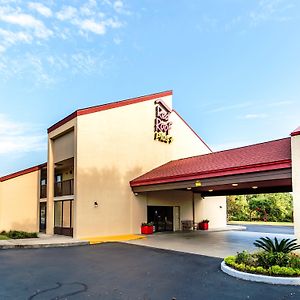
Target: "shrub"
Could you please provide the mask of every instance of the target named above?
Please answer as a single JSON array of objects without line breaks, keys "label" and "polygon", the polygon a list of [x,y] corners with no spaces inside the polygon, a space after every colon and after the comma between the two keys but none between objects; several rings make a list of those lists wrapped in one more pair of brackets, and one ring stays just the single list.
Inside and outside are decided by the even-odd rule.
[{"label": "shrub", "polygon": [[31,232],[33,233],[21,231],[12,230],[10,231],[5,233],[6,236],[12,239],[16,239],[33,238],[37,238],[38,236],[36,232]]},{"label": "shrub", "polygon": [[300,269],[300,258],[297,254],[291,253],[289,255],[289,267],[294,268]]},{"label": "shrub", "polygon": [[251,253],[244,251],[239,253],[235,256],[229,256],[224,259],[225,264],[239,271],[244,272],[267,275],[272,276],[280,276],[291,277],[300,276],[300,256],[294,253],[275,252],[271,252],[263,251],[255,253]]},{"label": "shrub", "polygon": [[239,252],[237,253],[235,261],[239,264],[239,263],[243,263],[250,266],[255,266],[256,264],[256,260],[254,256],[248,252],[244,250],[245,251]]},{"label": "shrub", "polygon": [[257,262],[259,266],[261,266],[265,268],[269,268],[276,265],[281,266],[287,266],[289,262],[289,258],[288,254],[280,252],[273,252],[275,253],[269,252],[261,252],[256,254],[257,258]]}]

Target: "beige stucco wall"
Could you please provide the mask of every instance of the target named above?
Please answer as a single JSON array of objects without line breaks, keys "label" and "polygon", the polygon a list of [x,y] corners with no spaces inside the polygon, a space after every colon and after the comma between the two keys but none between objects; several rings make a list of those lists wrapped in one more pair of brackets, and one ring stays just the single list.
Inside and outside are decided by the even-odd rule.
[{"label": "beige stucco wall", "polygon": [[53,140],[53,153],[54,163],[73,157],[74,157],[74,131],[72,131],[64,134],[58,137]]},{"label": "beige stucco wall", "polygon": [[297,238],[299,243],[300,241],[300,135],[299,135],[291,137],[292,162],[292,172],[293,194],[293,203],[294,223],[295,235]]},{"label": "beige stucco wall", "polygon": [[172,147],[172,160],[179,159],[185,157],[196,156],[196,155],[209,153],[211,152],[205,144],[206,143],[199,142],[199,138],[195,134],[185,123],[178,115],[175,111],[171,115],[171,119],[173,123],[172,128],[172,133],[174,136],[174,141]]},{"label": "beige stucco wall", "polygon": [[206,197],[202,198],[200,194],[195,194],[195,222],[199,222],[205,219],[209,219],[209,228],[219,228],[226,227],[227,223],[226,201],[226,197],[222,196],[216,196]]},{"label": "beige stucco wall", "polygon": [[[76,237],[83,237],[105,235],[114,235],[132,233],[138,233],[140,229],[140,223],[145,220],[147,197],[142,195],[134,196],[129,185],[129,181],[151,169],[176,158],[185,157],[193,155],[207,153],[207,149],[195,134],[191,132],[185,123],[172,113],[173,128],[170,133],[174,138],[173,144],[167,144],[153,140],[155,111],[154,99],[139,103],[77,117],[77,162],[76,171],[77,177],[76,202],[76,215],[77,225],[74,232]],[[172,96],[160,98],[172,109]],[[97,208],[93,207],[96,200],[99,204]]]},{"label": "beige stucco wall", "polygon": [[32,232],[36,232],[39,230],[38,213],[38,207],[39,203],[38,199],[39,195],[39,171],[35,171],[30,173],[7,180],[0,183],[0,231],[5,230],[20,230]]}]

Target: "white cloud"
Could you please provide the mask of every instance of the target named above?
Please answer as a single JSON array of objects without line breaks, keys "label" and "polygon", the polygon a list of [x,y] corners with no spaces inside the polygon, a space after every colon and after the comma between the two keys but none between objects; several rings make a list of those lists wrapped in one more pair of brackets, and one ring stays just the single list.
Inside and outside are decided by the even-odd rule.
[{"label": "white cloud", "polygon": [[74,19],[76,16],[77,18],[77,9],[75,7],[69,6],[65,6],[58,12],[57,12],[56,16],[59,20],[64,21]]},{"label": "white cloud", "polygon": [[130,15],[132,13],[129,10],[125,8],[124,2],[120,0],[116,0],[118,1],[114,1],[113,4],[112,3],[114,9],[117,13],[126,15]]},{"label": "white cloud", "polygon": [[120,0],[118,0],[114,2],[113,6],[116,11],[119,12],[123,10],[124,6],[123,2]]},{"label": "white cloud", "polygon": [[45,26],[43,22],[39,20],[28,14],[22,13],[16,11],[12,12],[7,11],[7,9],[1,9],[0,7],[0,22],[1,20],[7,23],[20,26],[24,28],[28,28],[33,29],[36,36],[43,39],[47,39],[49,37],[53,34],[53,32]]},{"label": "white cloud", "polygon": [[78,52],[72,55],[70,60],[69,63],[71,67],[72,65],[72,72],[75,74],[89,74],[94,73],[101,74],[104,68],[108,63],[109,61],[108,59],[104,59],[101,53],[98,54],[90,51],[87,51],[83,52]]},{"label": "white cloud", "polygon": [[11,59],[4,56],[0,56],[0,71],[2,82],[8,81],[12,78],[17,79],[24,79],[24,77],[33,81],[33,84],[27,88],[30,89],[39,86],[45,88],[50,87],[57,83],[65,81],[65,73],[68,72],[70,76],[85,75],[89,75],[94,74],[101,75],[105,69],[110,63],[112,59],[105,57],[104,53],[96,50],[82,50],[84,49],[75,51],[72,53],[61,53],[63,54],[48,53],[28,54]]},{"label": "white cloud", "polygon": [[46,149],[46,135],[42,135],[38,133],[37,126],[29,123],[24,123],[10,120],[8,117],[3,114],[0,114],[0,155],[11,154],[20,152],[39,151]]},{"label": "white cloud", "polygon": [[95,22],[94,20],[87,19],[80,22],[80,27],[84,30],[90,31],[96,34],[102,35],[106,33],[106,27],[104,23],[99,22]]},{"label": "white cloud", "polygon": [[291,20],[291,18],[285,14],[285,10],[292,8],[293,6],[286,1],[284,0],[262,0],[260,1],[259,1],[257,9],[254,10],[249,13],[250,23],[252,26],[256,26],[263,22],[270,21],[283,22]]},{"label": "white cloud", "polygon": [[285,106],[290,105],[295,103],[294,101],[288,100],[283,100],[285,101],[280,101],[269,103],[268,106],[272,107]]},{"label": "white cloud", "polygon": [[87,31],[89,31],[95,34],[100,35],[104,35],[106,32],[106,28],[109,27],[114,28],[118,28],[122,26],[122,23],[117,20],[110,18],[106,19],[108,20],[100,21],[96,21],[92,19],[86,19],[79,21],[76,22],[81,29]]},{"label": "white cloud", "polygon": [[6,30],[0,28],[0,52],[2,52],[6,51],[6,49],[20,42],[25,43],[31,43],[33,38],[29,33],[21,31],[17,32]]},{"label": "white cloud", "polygon": [[[17,0],[0,0],[0,81],[5,82],[12,79],[30,79],[34,80],[34,86],[43,83],[47,85],[61,81],[63,76],[60,72],[67,72],[71,75],[81,72],[88,74],[102,72],[104,66],[110,59],[109,57],[103,58],[103,49],[109,38],[111,43],[120,44],[120,39],[115,38],[116,34],[109,37],[109,32],[115,31],[126,24],[125,17],[125,2],[121,1],[101,0],[102,1],[89,0],[76,1],[76,5],[71,1],[47,1],[31,0],[27,1]],[[90,51],[92,42],[95,47],[95,51]],[[53,48],[53,43],[60,46]],[[105,43],[102,43],[105,35]]]},{"label": "white cloud", "polygon": [[50,17],[52,16],[52,12],[51,9],[41,3],[35,2],[29,2],[28,7],[31,9],[36,11],[45,17]]},{"label": "white cloud", "polygon": [[116,19],[108,18],[110,19],[105,20],[104,23],[105,25],[110,27],[113,28],[113,29],[122,27],[124,25],[121,22]]},{"label": "white cloud", "polygon": [[89,0],[89,1],[80,7],[80,11],[82,15],[87,16],[91,16],[95,15],[95,14],[97,10],[96,7],[97,9],[97,1],[93,0]]},{"label": "white cloud", "polygon": [[266,118],[269,116],[266,114],[263,113],[259,114],[247,114],[243,116],[238,117],[241,119],[261,119]]}]

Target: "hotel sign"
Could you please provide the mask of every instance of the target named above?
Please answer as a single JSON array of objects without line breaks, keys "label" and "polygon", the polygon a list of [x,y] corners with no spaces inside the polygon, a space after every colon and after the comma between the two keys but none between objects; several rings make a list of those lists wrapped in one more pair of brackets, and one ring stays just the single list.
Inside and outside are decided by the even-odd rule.
[{"label": "hotel sign", "polygon": [[170,144],[173,140],[173,137],[169,135],[169,133],[171,129],[172,123],[169,119],[171,112],[172,112],[168,106],[160,99],[155,101],[155,115],[154,136],[154,140]]}]

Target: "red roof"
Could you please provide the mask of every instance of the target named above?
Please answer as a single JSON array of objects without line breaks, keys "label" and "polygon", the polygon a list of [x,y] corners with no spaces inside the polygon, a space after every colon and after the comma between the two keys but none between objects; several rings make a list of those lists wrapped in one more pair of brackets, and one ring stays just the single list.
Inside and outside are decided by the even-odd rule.
[{"label": "red roof", "polygon": [[173,94],[172,90],[168,90],[170,91],[166,91],[153,94],[147,95],[142,96],[119,101],[91,107],[89,107],[77,110],[48,128],[48,133],[49,133],[58,128],[69,121],[77,117],[78,116],[93,113],[110,109],[124,106],[138,103],[162,97],[168,96]]},{"label": "red roof", "polygon": [[294,130],[291,134],[291,136],[293,136],[300,135],[300,126]]},{"label": "red roof", "polygon": [[285,138],[277,140],[256,144],[238,148],[222,151],[171,161],[135,179],[130,182],[131,186],[139,186],[164,183],[207,178],[238,174],[272,170],[279,169],[291,168],[291,138]]},{"label": "red roof", "polygon": [[32,172],[37,171],[47,166],[47,163],[43,163],[43,164],[38,165],[19,171],[18,171],[14,173],[0,177],[0,182],[2,182],[13,178],[27,174]]}]

